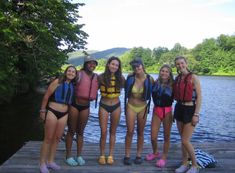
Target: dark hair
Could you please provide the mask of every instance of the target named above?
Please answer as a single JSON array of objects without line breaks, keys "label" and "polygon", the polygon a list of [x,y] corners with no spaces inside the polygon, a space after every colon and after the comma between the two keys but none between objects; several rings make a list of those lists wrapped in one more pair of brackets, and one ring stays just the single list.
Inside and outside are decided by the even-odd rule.
[{"label": "dark hair", "polygon": [[[59,83],[61,83],[65,81],[66,81],[67,77],[66,78],[66,74],[69,68],[74,68],[77,75],[77,70],[75,66],[71,65],[69,65],[65,70],[63,74],[63,76],[62,74],[59,78]],[[76,77],[70,82],[74,83],[76,78]]]},{"label": "dark hair", "polygon": [[114,75],[115,75],[115,85],[116,89],[121,89],[119,88],[123,87],[124,83],[122,73],[121,61],[120,60],[118,57],[113,56],[109,58],[106,64],[104,73],[101,75],[101,79],[104,85],[106,86],[110,86],[111,80],[111,73],[109,69],[109,64],[114,60],[118,61],[119,63],[119,67],[117,71],[116,71]]},{"label": "dark hair", "polygon": [[88,62],[84,62],[82,68],[79,70],[87,70],[87,66]]},{"label": "dark hair", "polygon": [[[176,61],[182,59],[184,60],[186,64],[188,64],[187,59],[183,56],[179,56],[175,58],[175,60],[174,61],[176,66]],[[177,69],[177,73],[180,74],[179,70],[176,68]],[[186,69],[190,72],[191,72],[188,68]]]},{"label": "dark hair", "polygon": [[168,82],[168,85],[172,86],[174,81],[174,79],[171,67],[167,64],[163,64],[165,65],[162,65],[159,71],[159,74],[158,81],[161,85],[162,83],[162,79],[160,73],[163,68],[167,68],[169,70],[170,74]]}]

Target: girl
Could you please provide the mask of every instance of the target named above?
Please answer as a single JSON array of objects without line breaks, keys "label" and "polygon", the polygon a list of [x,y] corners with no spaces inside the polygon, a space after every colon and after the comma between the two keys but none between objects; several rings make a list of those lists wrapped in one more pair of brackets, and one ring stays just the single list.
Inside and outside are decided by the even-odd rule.
[{"label": "girl", "polygon": [[[130,165],[132,164],[132,160],[130,158],[130,152],[132,140],[134,132],[135,124],[136,118],[137,120],[137,150],[136,157],[134,161],[135,164],[141,164],[142,162],[142,158],[141,156],[143,148],[144,136],[144,130],[146,122],[148,110],[149,108],[151,97],[152,86],[153,82],[153,78],[145,72],[144,66],[141,59],[136,58],[130,63],[134,72],[127,77],[125,86],[125,90],[126,120],[127,129],[125,141],[125,155],[124,160],[123,160],[125,165]],[[128,99],[128,103],[126,105],[126,103],[127,98]]]},{"label": "girl", "polygon": [[156,164],[157,167],[165,167],[167,158],[167,156],[170,144],[170,134],[172,123],[173,118],[172,117],[172,110],[173,94],[172,89],[173,91],[173,76],[172,71],[169,65],[163,65],[160,69],[158,78],[155,82],[153,87],[152,96],[154,104],[153,113],[151,124],[151,141],[152,145],[153,153],[151,153],[146,156],[146,160],[150,161],[160,156],[160,154],[156,151],[158,151],[157,144],[157,138],[161,124],[163,122],[164,140],[163,149],[163,153],[160,160],[157,161]]},{"label": "girl", "polygon": [[[114,161],[113,156],[113,152],[115,143],[116,135],[116,130],[119,123],[121,111],[120,103],[120,99],[119,98],[121,89],[124,85],[124,81],[125,81],[124,77],[122,75],[121,64],[120,60],[116,57],[112,56],[114,57],[109,58],[106,65],[105,72],[99,76],[101,97],[99,111],[99,122],[101,131],[100,144],[100,156],[98,161],[100,165],[109,164],[113,164]],[[110,126],[109,133],[110,131],[109,144],[109,156],[107,157],[107,161],[106,163],[105,152],[105,148],[107,133],[107,129],[108,123],[109,115],[110,113]]]},{"label": "girl", "polygon": [[44,133],[44,139],[41,147],[40,160],[40,173],[49,173],[48,168],[55,170],[59,170],[61,167],[54,162],[55,153],[59,142],[63,134],[65,126],[67,122],[68,114],[68,107],[72,102],[74,92],[73,83],[75,79],[76,75],[76,68],[73,66],[68,66],[65,71],[63,76],[58,79],[55,79],[49,86],[43,98],[40,111],[40,115],[41,119],[45,122]]},{"label": "girl", "polygon": [[[201,88],[199,80],[197,76],[189,71],[187,62],[185,58],[181,56],[176,58],[175,59],[175,65],[177,69],[178,75],[176,78],[174,85],[174,98],[177,102],[175,107],[174,116],[177,122],[177,127],[181,137],[182,154],[183,156],[182,165],[174,171],[177,173],[183,173],[187,171],[187,173],[198,173],[199,171],[197,167],[197,164],[194,151],[194,148],[190,141],[196,125],[199,121],[199,113],[201,105]],[[191,168],[189,168],[188,161],[188,156],[191,158],[192,164]]]}]

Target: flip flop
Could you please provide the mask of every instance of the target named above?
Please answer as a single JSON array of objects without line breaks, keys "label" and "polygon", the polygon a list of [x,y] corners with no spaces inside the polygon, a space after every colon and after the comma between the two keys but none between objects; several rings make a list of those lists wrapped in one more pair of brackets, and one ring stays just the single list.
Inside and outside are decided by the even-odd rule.
[{"label": "flip flop", "polygon": [[77,166],[78,164],[76,160],[72,157],[68,158],[64,161],[70,166]]}]

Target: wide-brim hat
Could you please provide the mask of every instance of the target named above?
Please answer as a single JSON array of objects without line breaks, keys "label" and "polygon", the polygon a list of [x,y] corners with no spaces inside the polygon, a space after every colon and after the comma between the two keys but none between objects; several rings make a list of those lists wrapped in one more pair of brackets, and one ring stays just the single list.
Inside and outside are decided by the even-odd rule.
[{"label": "wide-brim hat", "polygon": [[93,61],[97,64],[95,65],[98,65],[98,61],[96,60],[97,59],[91,56],[87,56],[85,57],[84,58],[84,63],[90,62]]}]

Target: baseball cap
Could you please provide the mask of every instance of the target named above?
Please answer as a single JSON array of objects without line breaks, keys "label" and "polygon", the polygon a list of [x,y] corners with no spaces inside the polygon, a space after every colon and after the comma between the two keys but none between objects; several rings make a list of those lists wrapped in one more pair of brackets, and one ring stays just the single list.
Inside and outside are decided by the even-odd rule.
[{"label": "baseball cap", "polygon": [[130,65],[134,68],[140,66],[138,65],[143,65],[143,63],[141,59],[142,58],[134,58],[130,63]]}]

